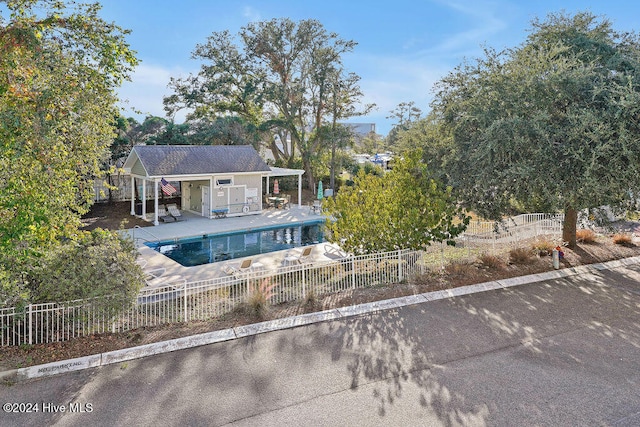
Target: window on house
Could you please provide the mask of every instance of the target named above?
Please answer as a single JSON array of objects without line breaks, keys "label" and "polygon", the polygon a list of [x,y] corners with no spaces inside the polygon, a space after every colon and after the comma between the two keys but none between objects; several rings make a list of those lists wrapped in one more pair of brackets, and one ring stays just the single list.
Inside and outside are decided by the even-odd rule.
[{"label": "window on house", "polygon": [[216,186],[226,186],[233,185],[233,178],[231,177],[218,177],[220,178],[216,178],[215,181]]}]

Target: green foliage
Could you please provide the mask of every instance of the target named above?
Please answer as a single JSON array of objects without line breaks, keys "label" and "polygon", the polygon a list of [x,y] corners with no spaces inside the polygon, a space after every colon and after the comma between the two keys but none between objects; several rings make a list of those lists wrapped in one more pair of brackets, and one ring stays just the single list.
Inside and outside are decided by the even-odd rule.
[{"label": "green foliage", "polygon": [[[213,120],[217,117],[228,116],[239,117],[263,133],[265,148],[271,150],[274,158],[288,162],[298,157],[302,158],[308,182],[314,184],[312,164],[321,152],[335,141],[325,137],[329,134],[336,135],[335,121],[360,114],[355,108],[362,95],[358,85],[359,77],[342,69],[342,56],[353,50],[356,42],[341,39],[337,34],[327,32],[320,22],[311,19],[294,22],[287,18],[248,23],[235,38],[227,31],[212,33],[205,43],[196,45],[193,57],[204,62],[198,75],[182,79],[171,79],[170,86],[175,93],[164,99],[165,108],[170,115],[183,108],[188,108],[193,111],[187,118]],[[278,145],[272,137],[276,133],[284,144]]]},{"label": "green foliage", "polygon": [[449,174],[447,169],[448,165],[452,158],[455,151],[454,142],[451,133],[439,116],[432,112],[426,117],[405,125],[401,130],[398,126],[395,137],[395,149],[398,155],[418,149],[423,151],[423,160],[427,165],[430,171],[439,179],[446,183]]},{"label": "green foliage", "polygon": [[50,248],[54,250],[61,240],[77,238],[80,215],[86,211],[93,198],[93,182],[109,158],[108,149],[114,138],[114,119],[117,115],[115,89],[124,81],[137,61],[124,39],[127,32],[113,24],[108,24],[98,17],[99,5],[76,5],[72,2],[52,1],[12,1],[5,4],[10,13],[9,18],[0,20],[0,189],[0,273],[9,277],[3,284],[3,301],[32,297],[27,279]]},{"label": "green foliage", "polygon": [[620,34],[613,31],[609,22],[587,13],[580,13],[574,16],[550,15],[545,22],[534,21],[531,33],[523,46],[500,53],[487,49],[483,58],[474,63],[464,63],[440,82],[433,106],[452,136],[454,143],[453,155],[447,164],[449,179],[467,205],[483,217],[496,219],[508,211],[514,201],[525,207],[535,205],[554,211],[565,210],[565,239],[575,244],[574,212],[585,208],[622,203],[629,194],[628,190],[640,185],[640,56],[640,46],[636,34]]},{"label": "green foliage", "polygon": [[332,220],[328,222],[329,238],[347,251],[359,254],[402,249],[423,249],[433,241],[452,243],[453,239],[465,229],[468,219],[457,206],[449,188],[445,188],[430,176],[425,166],[420,160],[421,153],[417,151],[406,155],[404,159],[398,161],[392,171],[381,176],[361,172],[355,177],[354,187],[344,187],[334,199],[328,199],[325,203],[326,212]]},{"label": "green foliage", "polygon": [[101,297],[110,297],[98,301],[113,309],[120,309],[133,303],[138,292],[144,284],[144,277],[141,269],[136,263],[137,252],[132,242],[121,237],[114,231],[97,229],[90,232],[83,232],[77,240],[64,243],[46,254],[41,260],[40,265],[34,269],[30,282],[33,297],[32,302],[61,302],[76,299],[85,299]]}]

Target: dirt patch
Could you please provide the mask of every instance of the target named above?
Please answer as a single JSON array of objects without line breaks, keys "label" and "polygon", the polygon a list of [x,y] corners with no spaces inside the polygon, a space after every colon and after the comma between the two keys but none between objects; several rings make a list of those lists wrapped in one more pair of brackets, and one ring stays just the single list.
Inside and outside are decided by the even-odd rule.
[{"label": "dirt patch", "polygon": [[[121,228],[132,228],[136,225],[142,227],[152,226],[152,223],[131,215],[131,206],[130,202],[113,202],[109,203],[97,203],[93,205],[88,213],[82,217],[83,230],[91,230],[98,228],[113,230],[117,230]],[[152,210],[147,211],[152,213]]]},{"label": "dirt patch", "polygon": [[[509,262],[508,249],[490,262],[481,260],[453,262],[440,271],[428,272],[405,283],[359,289],[328,295],[317,296],[302,302],[292,302],[270,307],[266,316],[258,318],[243,307],[221,318],[210,320],[135,329],[127,332],[97,334],[68,341],[38,345],[3,348],[0,357],[0,370],[29,366],[73,358],[150,343],[239,326],[266,320],[282,318],[301,314],[438,290],[454,288],[460,286],[548,271],[553,268],[550,257],[533,255],[527,260],[515,264]],[[598,237],[592,244],[581,244],[574,250],[564,249],[563,268],[570,267],[640,255],[640,247],[614,244],[610,235]],[[531,247],[532,242],[523,242],[522,247]]]}]

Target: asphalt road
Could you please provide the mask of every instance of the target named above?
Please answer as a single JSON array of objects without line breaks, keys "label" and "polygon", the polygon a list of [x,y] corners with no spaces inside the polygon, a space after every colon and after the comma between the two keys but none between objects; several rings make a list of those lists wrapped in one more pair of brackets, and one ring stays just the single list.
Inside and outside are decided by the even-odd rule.
[{"label": "asphalt road", "polygon": [[[640,265],[589,274],[425,303],[364,316],[280,331],[48,378],[44,378],[0,388],[0,401],[39,405],[39,412],[26,414],[0,413],[0,425],[121,426],[131,425],[336,426],[440,426],[596,426],[640,426]],[[51,412],[64,406],[66,412]]]}]

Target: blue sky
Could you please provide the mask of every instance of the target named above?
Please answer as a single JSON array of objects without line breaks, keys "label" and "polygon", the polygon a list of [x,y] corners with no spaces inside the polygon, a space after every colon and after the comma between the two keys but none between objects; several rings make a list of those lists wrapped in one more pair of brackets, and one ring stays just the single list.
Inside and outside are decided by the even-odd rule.
[{"label": "blue sky", "polygon": [[[211,32],[227,30],[236,35],[248,22],[287,17],[295,21],[311,18],[319,20],[327,30],[358,43],[353,53],[344,57],[346,68],[362,77],[360,85],[364,93],[364,102],[377,104],[377,109],[369,115],[351,121],[376,123],[379,134],[386,135],[394,123],[386,118],[399,103],[411,101],[427,113],[434,83],[466,58],[475,58],[481,55],[483,45],[495,48],[514,47],[524,42],[533,17],[545,18],[551,12],[567,12],[588,11],[608,18],[618,31],[639,30],[640,4],[626,0],[595,1],[499,0],[488,1],[482,0],[398,0],[391,2],[328,0],[317,2],[297,0],[171,0],[102,0],[102,17],[132,31],[128,40],[142,62],[132,77],[120,90],[121,97],[128,100],[128,105],[142,111],[142,115],[126,110],[123,114],[142,120],[146,114],[164,116],[162,97],[171,93],[167,87],[170,77],[184,77],[199,70],[200,63],[189,58],[197,43],[204,43]],[[184,115],[179,114],[173,119],[180,124],[184,119]]]}]

